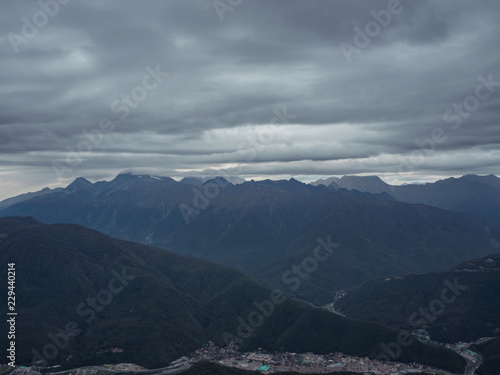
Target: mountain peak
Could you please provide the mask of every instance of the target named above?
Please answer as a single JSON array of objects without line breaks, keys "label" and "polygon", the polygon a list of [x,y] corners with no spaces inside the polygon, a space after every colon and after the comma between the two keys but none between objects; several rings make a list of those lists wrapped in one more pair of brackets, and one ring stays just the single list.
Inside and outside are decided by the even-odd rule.
[{"label": "mountain peak", "polygon": [[341,181],[364,181],[381,182],[385,184],[385,182],[379,177],[375,175],[369,176],[346,175],[345,175],[338,180]]},{"label": "mountain peak", "polygon": [[146,174],[138,174],[130,172],[125,172],[117,175],[111,182],[120,182],[136,181],[140,180],[147,181],[151,181],[155,180],[160,181],[174,181],[172,178],[168,177],[155,176]]},{"label": "mountain peak", "polygon": [[340,179],[337,177],[328,177],[330,178],[316,180],[316,181],[311,182],[310,185],[317,186],[319,185],[332,186],[336,188],[338,188],[338,185],[336,184]]},{"label": "mountain peak", "polygon": [[203,185],[215,183],[220,186],[232,185],[231,184],[231,183],[223,177],[218,176],[213,178],[204,180],[202,184]]},{"label": "mountain peak", "polygon": [[200,186],[211,180],[216,180],[220,179],[229,183],[235,185],[247,182],[247,181],[237,176],[232,175],[228,175],[218,176],[213,175],[211,176],[187,176],[183,178],[180,182],[186,184],[196,186]]},{"label": "mountain peak", "polygon": [[202,179],[197,177],[185,177],[179,182],[181,183],[189,185],[197,186],[201,186],[203,183]]},{"label": "mountain peak", "polygon": [[130,172],[125,172],[117,175],[113,180],[114,181],[119,181],[136,180],[138,177],[139,176]]},{"label": "mountain peak", "polygon": [[479,182],[481,183],[495,187],[500,187],[500,178],[493,174],[487,175],[479,175],[469,174],[461,177],[456,180],[473,181]]},{"label": "mountain peak", "polygon": [[89,190],[93,188],[93,184],[89,181],[86,179],[82,177],[78,177],[70,184],[66,187],[67,192],[68,191],[73,191],[77,189],[82,189]]},{"label": "mountain peak", "polygon": [[364,192],[374,193],[391,192],[391,186],[386,183],[381,179],[377,176],[357,176],[353,175],[351,176],[344,176],[335,183],[341,188],[345,188],[351,190],[355,189]]}]

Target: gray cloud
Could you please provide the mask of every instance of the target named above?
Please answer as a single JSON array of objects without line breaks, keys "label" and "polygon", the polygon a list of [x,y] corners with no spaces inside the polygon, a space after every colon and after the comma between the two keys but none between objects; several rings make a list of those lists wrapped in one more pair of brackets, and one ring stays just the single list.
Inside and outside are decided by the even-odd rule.
[{"label": "gray cloud", "polygon": [[[5,1],[0,19],[0,199],[39,187],[63,185],[79,175],[92,179],[108,178],[129,168],[178,177],[215,168],[237,171],[242,177],[269,178],[297,175],[304,178],[355,173],[379,174],[394,183],[470,173],[500,173],[500,86],[485,99],[478,100],[478,108],[464,113],[459,128],[453,129],[454,121],[442,115],[474,94],[481,77],[500,81],[500,56],[498,44],[500,5],[497,1],[401,1],[398,12],[348,63],[339,45],[344,42],[355,47],[355,27],[364,30],[377,13],[387,11],[389,1],[245,0],[225,14],[222,23],[210,0],[188,1],[89,1],[73,0],[59,8],[33,36],[20,43],[16,54],[11,43],[14,33],[22,37],[23,17],[34,23],[33,16],[43,11],[39,3]],[[61,178],[54,173],[53,163],[67,167],[72,155],[90,141],[84,133],[96,131],[105,117],[113,121],[114,130],[92,144],[91,152],[83,152]],[[153,89],[140,91],[149,68],[158,68],[169,75]],[[117,110],[127,96],[132,96],[146,92],[146,97],[128,107],[128,113]],[[285,107],[290,116],[281,127],[269,125],[283,123],[275,114]],[[436,129],[441,129],[445,141],[428,143]],[[412,168],[400,169],[410,161]],[[56,0],[41,0],[52,5]]]}]

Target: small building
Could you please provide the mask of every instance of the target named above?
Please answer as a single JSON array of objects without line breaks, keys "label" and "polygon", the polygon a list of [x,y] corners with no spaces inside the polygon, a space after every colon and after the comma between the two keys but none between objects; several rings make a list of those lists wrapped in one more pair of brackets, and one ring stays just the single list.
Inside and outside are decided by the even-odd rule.
[{"label": "small building", "polygon": [[260,371],[266,372],[270,370],[271,367],[266,365],[262,365],[258,367],[257,370]]}]

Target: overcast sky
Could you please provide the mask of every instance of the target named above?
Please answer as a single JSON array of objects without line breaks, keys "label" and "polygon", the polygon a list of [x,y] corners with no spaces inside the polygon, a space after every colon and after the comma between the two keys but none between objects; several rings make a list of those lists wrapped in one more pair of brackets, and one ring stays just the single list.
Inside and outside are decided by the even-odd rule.
[{"label": "overcast sky", "polygon": [[326,176],[353,174],[377,174],[390,183],[433,180],[470,173],[500,175],[500,1],[480,1],[403,1],[225,0],[132,1],[52,0],[33,1],[3,0],[0,21],[0,199],[49,186],[64,186],[80,175],[90,180],[109,179],[126,170],[177,178],[216,169],[245,178],[296,178],[307,181]]}]

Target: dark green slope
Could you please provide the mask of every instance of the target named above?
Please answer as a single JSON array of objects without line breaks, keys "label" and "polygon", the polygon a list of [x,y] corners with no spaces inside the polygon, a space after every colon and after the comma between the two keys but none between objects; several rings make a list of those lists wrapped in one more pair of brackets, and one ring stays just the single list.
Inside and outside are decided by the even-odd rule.
[{"label": "dark green slope", "polygon": [[[421,272],[446,269],[465,260],[497,251],[491,236],[492,231],[479,220],[465,215],[421,205],[411,205],[366,197],[349,197],[335,193],[326,193],[316,197],[300,197],[284,192],[266,192],[263,199],[253,199],[255,191],[240,193],[229,199],[220,199],[196,217],[190,224],[167,234],[161,234],[159,227],[156,233],[160,246],[170,246],[179,252],[229,265],[280,288],[284,288],[295,296],[320,304],[331,302],[336,290],[367,281],[381,275],[400,274],[417,271]],[[340,245],[330,257],[319,264],[316,270],[305,279],[296,275],[283,279],[285,273],[311,256],[318,245],[317,238],[325,240],[329,237]],[[295,287],[300,280],[300,288]]]},{"label": "dark green slope", "polygon": [[[46,226],[34,223],[29,224],[22,222],[10,230],[1,225],[1,231],[9,236],[0,243],[2,262],[16,262],[17,282],[16,288],[18,319],[18,361],[32,360],[31,349],[42,352],[44,346],[53,342],[48,336],[49,332],[57,334],[69,324],[75,323],[80,331],[54,359],[55,363],[64,363],[63,357],[74,355],[74,365],[99,360],[95,352],[115,346],[126,348],[125,357],[145,363],[160,363],[178,355],[180,351],[200,345],[205,337],[202,327],[193,315],[195,306],[192,299],[177,289],[174,282],[148,264],[134,253],[135,246],[74,225],[56,225]],[[118,281],[111,286],[115,290],[124,289],[118,293],[111,293],[112,301],[103,307],[97,302],[97,308],[89,308],[87,298],[99,298],[99,291],[110,290],[109,281],[117,276],[113,272],[130,274],[136,277],[125,286]],[[100,296],[104,303],[109,301],[109,292]],[[230,279],[226,286],[231,287]],[[173,346],[168,340],[174,340]],[[61,343],[65,341],[63,334]]]},{"label": "dark green slope", "polygon": [[496,337],[495,340],[471,347],[483,355],[484,361],[477,373],[481,375],[497,375],[500,364],[500,255],[492,255],[488,257],[467,262],[447,272],[408,275],[402,278],[389,280],[381,279],[369,282],[357,289],[350,292],[336,303],[335,307],[350,316],[368,320],[390,326],[409,330],[424,329],[429,333],[432,339],[444,342],[456,343],[460,341],[471,342],[483,337]]},{"label": "dark green slope", "polygon": [[[350,316],[371,321],[398,328],[413,329],[419,328],[416,323],[421,319],[427,319],[427,330],[434,339],[446,342],[472,341],[482,337],[500,335],[500,255],[492,255],[486,258],[470,261],[446,272],[407,275],[399,279],[394,278],[390,280],[380,279],[368,282],[359,288],[351,291],[336,303],[336,308]],[[426,318],[421,308],[431,311],[431,319]],[[453,292],[450,283],[455,286],[458,293]],[[435,301],[444,301],[444,310],[441,303]],[[409,319],[413,315],[414,319]]]},{"label": "dark green slope", "polygon": [[483,356],[483,363],[477,371],[477,375],[498,375],[500,367],[500,339],[498,336],[495,340],[489,341],[480,345],[474,346],[472,349],[480,352]]},{"label": "dark green slope", "polygon": [[[50,363],[58,363],[68,367],[82,365],[115,362],[134,362],[150,367],[160,367],[177,357],[198,348],[210,339],[223,346],[225,332],[238,339],[238,318],[248,322],[252,313],[259,311],[254,302],[262,304],[271,298],[271,290],[228,268],[174,254],[165,250],[119,240],[79,226],[62,224],[49,225],[41,224],[29,218],[0,219],[0,258],[4,264],[16,262],[16,305],[17,317],[16,346],[18,363],[30,363],[33,357],[33,350],[45,355]],[[261,347],[272,350],[332,352],[339,351],[355,355],[377,355],[381,344],[396,340],[397,332],[378,325],[340,317],[321,309],[311,307],[293,300],[279,298],[279,303],[268,305],[266,315],[239,344],[242,349]],[[404,350],[398,361],[418,361],[459,372],[465,365],[454,353],[418,344]],[[110,347],[124,348],[123,353],[110,354]],[[6,325],[2,325],[2,343],[6,335]],[[5,278],[0,281],[0,287],[6,291]],[[4,301],[0,313],[6,314]]]}]

